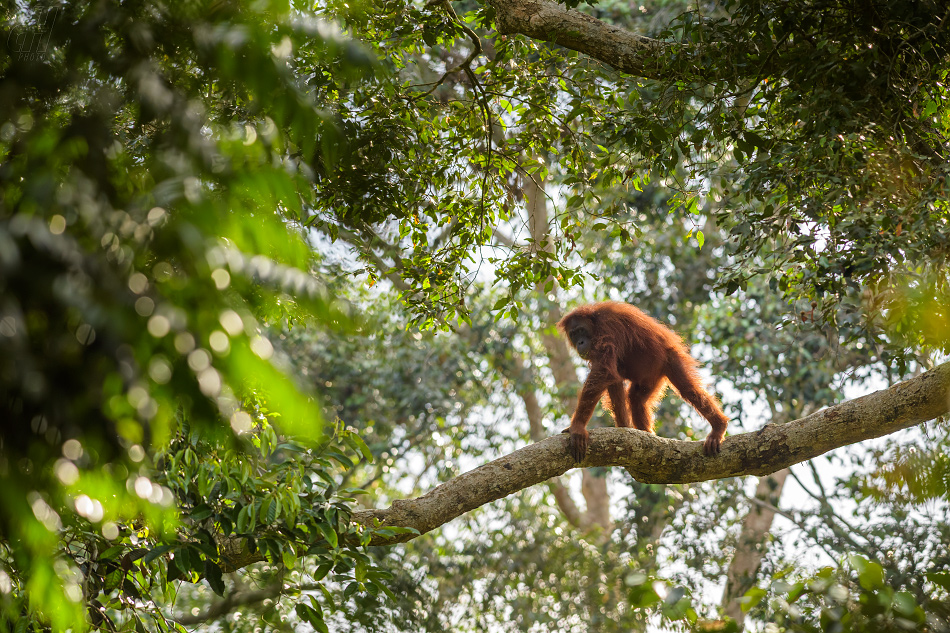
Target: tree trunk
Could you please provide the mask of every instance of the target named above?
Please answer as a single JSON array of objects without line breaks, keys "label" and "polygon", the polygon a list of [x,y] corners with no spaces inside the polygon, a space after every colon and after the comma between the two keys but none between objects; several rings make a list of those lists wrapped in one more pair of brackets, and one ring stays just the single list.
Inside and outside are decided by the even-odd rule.
[{"label": "tree trunk", "polygon": [[[727,573],[727,579],[722,599],[723,613],[736,621],[741,632],[744,624],[745,613],[742,609],[741,598],[753,585],[762,560],[767,550],[767,539],[776,513],[767,507],[753,503],[743,521],[734,556]],[[764,501],[768,506],[777,507],[790,469],[785,468],[772,474],[759,478],[754,498]]]},{"label": "tree trunk", "polygon": [[[573,411],[575,403],[569,386],[577,382],[577,373],[566,342],[549,328],[542,329],[541,339],[547,353],[563,411]],[[528,223],[535,249],[553,252],[553,246],[550,240],[548,208],[543,180],[538,172],[528,172],[523,177],[523,187],[528,215]],[[580,517],[580,527],[596,525],[602,528],[604,537],[609,535],[613,527],[609,512],[610,497],[605,477],[598,477],[587,468],[582,473],[582,492],[588,509]],[[555,492],[555,499],[569,520],[573,513],[577,512],[576,505],[564,503],[570,499],[567,489],[558,480],[554,486],[562,488]],[[552,302],[547,317],[547,324],[552,327],[562,316],[557,302]],[[540,294],[547,280],[543,280],[537,288]],[[557,284],[552,292],[557,292]]]}]

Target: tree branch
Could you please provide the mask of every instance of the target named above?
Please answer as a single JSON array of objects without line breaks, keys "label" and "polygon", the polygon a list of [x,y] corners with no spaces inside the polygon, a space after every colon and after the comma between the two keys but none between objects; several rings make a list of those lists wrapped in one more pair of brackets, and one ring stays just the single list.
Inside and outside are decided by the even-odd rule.
[{"label": "tree branch", "polygon": [[276,582],[259,589],[236,588],[222,600],[215,602],[208,606],[206,610],[195,614],[188,614],[180,616],[175,621],[184,626],[188,626],[205,622],[216,619],[231,612],[235,608],[246,605],[259,603],[267,599],[275,599],[281,594],[283,583],[279,578]]},{"label": "tree branch", "polygon": [[[370,261],[384,277],[388,279],[398,291],[407,292],[412,287],[400,277],[395,271],[403,268],[401,259],[398,254],[398,249],[372,232],[368,241],[356,232],[342,228],[338,228],[338,236],[355,247],[361,255]],[[373,246],[380,246],[385,249],[394,260],[394,265],[390,266],[384,262],[382,258],[373,251]]]},{"label": "tree branch", "polygon": [[496,26],[500,34],[521,34],[531,38],[546,41],[580,52],[605,63],[624,73],[652,79],[669,78],[668,60],[673,52],[684,49],[682,45],[655,40],[606,23],[591,16],[547,0],[489,0],[496,12]]},{"label": "tree branch", "polygon": [[[587,459],[578,464],[568,455],[566,435],[550,437],[459,476],[416,499],[395,501],[389,509],[362,511],[353,514],[353,520],[364,525],[380,524],[415,528],[421,535],[469,511],[577,467],[621,466],[643,483],[685,483],[745,475],[763,476],[846,445],[892,433],[935,418],[950,411],[950,362],[921,375],[883,390],[823,410],[787,424],[770,424],[757,431],[729,437],[723,442],[721,454],[712,458],[703,456],[702,443],[662,438],[633,429],[611,428],[592,429]],[[372,544],[383,545],[410,540],[415,535],[404,534],[391,538],[376,538]]]},{"label": "tree branch", "polygon": [[466,59],[459,65],[449,70],[447,70],[431,89],[415,98],[414,100],[427,96],[436,90],[450,75],[463,70],[471,73],[471,64],[482,52],[482,46],[480,38],[474,31],[458,18],[458,16],[448,0],[430,0],[426,3],[426,7],[441,3],[449,16],[466,34],[473,41],[473,49]]}]

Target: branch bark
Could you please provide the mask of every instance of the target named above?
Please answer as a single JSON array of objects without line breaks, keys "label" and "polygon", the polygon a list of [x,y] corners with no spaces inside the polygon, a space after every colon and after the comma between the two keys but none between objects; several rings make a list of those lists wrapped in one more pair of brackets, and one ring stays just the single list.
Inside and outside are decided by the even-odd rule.
[{"label": "branch bark", "polygon": [[642,36],[622,28],[608,24],[591,16],[547,0],[489,0],[496,12],[496,26],[500,34],[521,34],[531,38],[546,41],[580,52],[605,63],[622,72],[646,78],[658,79],[669,78],[668,58],[675,52],[683,49],[683,45],[665,42]]},{"label": "branch bark", "polygon": [[[562,474],[575,467],[621,466],[643,483],[686,483],[746,475],[764,476],[842,446],[885,435],[931,420],[950,411],[950,362],[919,376],[886,389],[835,406],[786,424],[770,424],[757,431],[729,437],[723,442],[721,454],[712,458],[703,456],[702,443],[662,438],[633,429],[611,428],[593,429],[587,458],[579,465],[567,454],[567,436],[550,437],[461,475],[418,498],[393,502],[391,508],[356,512],[352,520],[365,525],[379,524],[413,528],[422,534],[482,505]],[[389,538],[376,538],[372,544],[383,545],[410,540],[415,535],[404,534]]]}]

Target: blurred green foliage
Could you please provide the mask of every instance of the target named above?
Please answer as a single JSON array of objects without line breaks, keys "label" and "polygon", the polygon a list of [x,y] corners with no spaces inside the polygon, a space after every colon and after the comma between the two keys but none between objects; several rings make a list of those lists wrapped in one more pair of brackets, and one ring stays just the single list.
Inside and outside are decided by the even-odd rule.
[{"label": "blurred green foliage", "polygon": [[[3,612],[7,622],[47,624],[58,630],[110,623],[115,614],[147,601],[148,591],[166,592],[173,577],[207,578],[218,591],[224,560],[207,531],[197,530],[189,496],[198,493],[182,483],[208,467],[236,438],[279,416],[280,431],[310,446],[321,439],[322,413],[315,400],[272,364],[273,348],[264,331],[266,324],[307,317],[343,327],[350,317],[310,272],[316,260],[298,224],[309,180],[292,155],[319,153],[321,144],[340,137],[330,117],[304,92],[280,47],[296,43],[343,79],[365,76],[371,65],[355,46],[315,23],[298,20],[285,2],[248,5],[196,1],[179,7],[158,2],[44,4],[20,3],[2,8],[4,60],[0,65],[0,445]],[[224,535],[254,531],[261,517],[239,515],[241,488],[223,477],[211,498],[229,508],[209,517]],[[263,511],[267,524],[301,515],[296,491],[270,497]],[[162,457],[186,428],[201,448],[182,464],[182,455]],[[310,523],[332,537],[346,519],[322,514]],[[177,470],[166,479],[152,467],[167,459]],[[261,555],[279,558],[288,551],[264,542]],[[166,551],[177,562],[167,567],[154,557]],[[196,529],[183,531],[175,506]]]}]

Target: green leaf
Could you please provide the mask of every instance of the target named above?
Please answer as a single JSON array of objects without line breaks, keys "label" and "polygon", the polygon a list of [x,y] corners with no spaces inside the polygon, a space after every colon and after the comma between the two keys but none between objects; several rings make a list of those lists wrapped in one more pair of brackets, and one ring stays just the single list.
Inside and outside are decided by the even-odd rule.
[{"label": "green leaf", "polygon": [[314,581],[319,581],[323,579],[329,572],[333,567],[333,563],[325,563],[318,566],[315,571],[312,577]]},{"label": "green leaf", "polygon": [[336,549],[338,546],[338,535],[330,526],[324,523],[315,524],[316,529],[320,532],[332,548]]},{"label": "green leaf", "polygon": [[222,597],[224,596],[225,586],[222,575],[222,572],[219,566],[210,560],[205,560],[204,575],[212,590],[218,595]]},{"label": "green leaf", "polygon": [[103,589],[105,593],[110,593],[118,587],[119,587],[126,575],[126,572],[122,569],[117,569],[106,575],[103,585]]},{"label": "green leaf", "polygon": [[143,564],[147,564],[166,553],[174,549],[177,545],[160,545],[147,552],[142,560]]},{"label": "green leaf", "polygon": [[387,526],[378,528],[373,531],[379,535],[388,537],[403,534],[414,534],[418,536],[419,532],[417,529],[409,527],[393,526]]},{"label": "green leaf", "polygon": [[262,524],[269,524],[273,522],[276,517],[276,511],[274,505],[274,497],[268,497],[262,501],[259,515]]},{"label": "green leaf", "polygon": [[334,596],[325,585],[321,583],[318,586],[327,601],[327,605],[331,608],[331,613],[335,608],[335,598]]},{"label": "green leaf", "polygon": [[893,603],[896,611],[909,618],[913,618],[915,615],[918,608],[917,601],[913,594],[907,591],[900,591],[895,594]]},{"label": "green leaf", "polygon": [[756,606],[766,597],[768,592],[766,590],[759,587],[753,587],[748,590],[740,600],[742,612],[747,613]]},{"label": "green leaf", "polygon": [[[167,569],[166,578],[167,582],[173,582],[182,578],[183,578],[183,573],[176,559],[171,559],[168,564]],[[109,589],[111,592],[114,586]]]},{"label": "green leaf", "polygon": [[102,552],[99,556],[99,560],[102,561],[113,559],[119,554],[125,552],[126,547],[123,545],[117,545],[109,548]]},{"label": "green leaf", "polygon": [[347,443],[351,443],[361,453],[368,463],[372,464],[374,461],[374,457],[368,446],[360,436],[354,433],[351,433],[346,436]]},{"label": "green leaf", "polygon": [[324,453],[335,460],[348,469],[352,469],[355,465],[354,462],[348,457],[342,453],[338,451],[330,449]]},{"label": "green leaf", "polygon": [[311,606],[301,602],[294,606],[297,614],[301,619],[309,624],[322,633],[328,633],[327,625],[325,624],[322,612],[319,612]]},{"label": "green leaf", "polygon": [[250,517],[251,509],[251,505],[246,505],[239,511],[237,522],[237,533],[247,533],[251,527],[251,521]]},{"label": "green leaf", "polygon": [[925,577],[931,582],[938,585],[946,590],[950,593],[950,572],[926,572]]},{"label": "green leaf", "polygon": [[282,559],[284,566],[288,569],[293,569],[296,563],[297,558],[296,555],[291,547],[286,547],[282,552]]},{"label": "green leaf", "polygon": [[212,508],[205,504],[201,504],[194,509],[187,517],[193,521],[198,522],[203,520],[211,516],[213,512]]},{"label": "green leaf", "polygon": [[135,561],[145,556],[150,550],[143,548],[137,548],[132,550],[128,553],[128,557],[129,561]]},{"label": "green leaf", "polygon": [[859,555],[851,555],[848,559],[852,566],[858,574],[859,583],[864,589],[870,591],[879,589],[883,587],[885,583],[885,579],[883,567],[879,564]]}]

